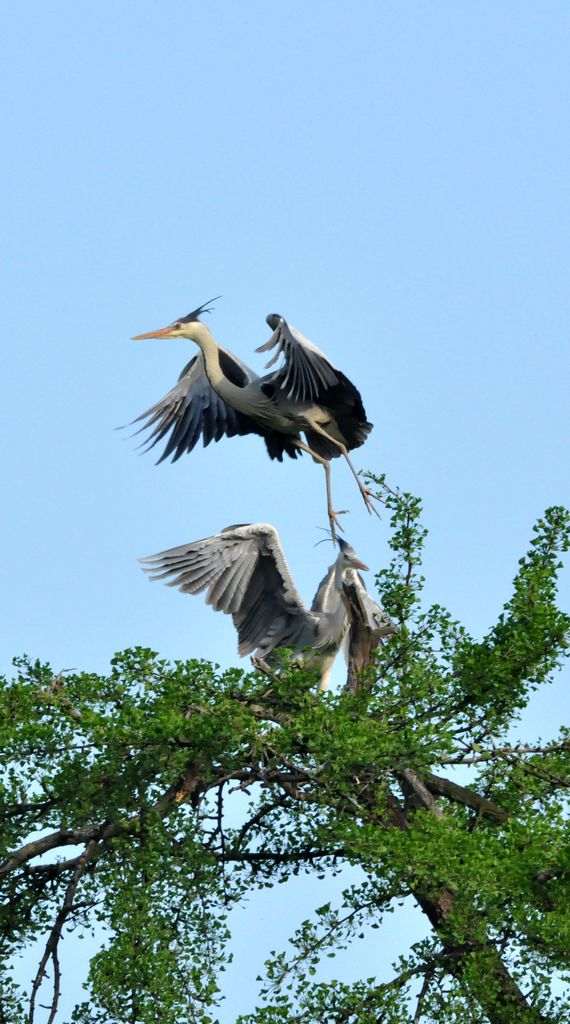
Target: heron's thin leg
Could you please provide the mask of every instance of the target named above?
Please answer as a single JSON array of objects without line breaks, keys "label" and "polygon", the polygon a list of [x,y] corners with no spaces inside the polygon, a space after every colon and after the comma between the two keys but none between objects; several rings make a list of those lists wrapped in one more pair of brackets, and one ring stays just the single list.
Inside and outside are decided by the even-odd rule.
[{"label": "heron's thin leg", "polygon": [[330,474],[330,463],[325,459],[322,464],[324,468],[326,477],[327,503],[327,507],[333,543],[337,542],[336,530],[337,526],[342,533],[343,527],[338,519],[338,515],[345,514],[346,510],[335,512],[332,505],[332,498]]},{"label": "heron's thin leg", "polygon": [[352,473],[356,480],[368,511],[379,516],[377,510],[372,503],[372,495],[362,482],[351,460],[345,445],[333,437],[318,424],[311,424],[311,429],[315,432],[320,434],[337,447],[347,461]]},{"label": "heron's thin leg", "polygon": [[327,500],[327,508],[333,542],[336,542],[336,528],[342,531],[343,527],[337,517],[345,513],[348,510],[334,511],[332,504],[332,497],[330,475],[330,465],[329,461],[314,451],[302,441],[295,439],[294,444],[311,455],[313,459],[324,466],[326,478]]}]

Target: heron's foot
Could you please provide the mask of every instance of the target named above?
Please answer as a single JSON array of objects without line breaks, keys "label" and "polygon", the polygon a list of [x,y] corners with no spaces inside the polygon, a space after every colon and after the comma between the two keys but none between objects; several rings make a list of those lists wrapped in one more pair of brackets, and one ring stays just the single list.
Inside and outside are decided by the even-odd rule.
[{"label": "heron's foot", "polygon": [[263,658],[259,658],[252,656],[250,660],[253,667],[256,671],[259,671],[272,678],[276,678],[275,674],[272,670],[268,664]]},{"label": "heron's foot", "polygon": [[344,528],[341,523],[338,517],[347,514],[349,510],[334,511],[330,505],[328,507],[328,514],[331,532],[331,536],[334,543],[337,541],[337,528],[340,532],[344,532]]},{"label": "heron's foot", "polygon": [[373,504],[373,500],[377,500],[374,494],[359,481],[359,487],[365,504],[370,514],[375,514],[379,519],[380,515],[376,508]]}]

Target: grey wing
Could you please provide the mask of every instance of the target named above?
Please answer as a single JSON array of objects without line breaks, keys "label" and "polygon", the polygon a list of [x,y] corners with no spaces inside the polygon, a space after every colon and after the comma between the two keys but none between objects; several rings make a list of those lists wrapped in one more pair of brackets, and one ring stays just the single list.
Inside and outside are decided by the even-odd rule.
[{"label": "grey wing", "polygon": [[[205,369],[202,353],[198,352],[183,369],[175,386],[158,402],[137,418],[134,423],[144,421],[138,432],[149,430],[149,435],[143,444],[145,452],[168,436],[167,443],[158,463],[172,455],[172,461],[176,461],[183,453],[191,452],[201,436],[205,447],[213,440],[218,441],[224,435],[229,437],[261,432],[253,420],[229,406],[210,385]],[[255,379],[255,375],[233,355],[223,350],[224,364],[228,367],[233,378],[243,386]]]},{"label": "grey wing", "polygon": [[299,648],[312,645],[317,621],[303,603],[292,580],[277,533],[272,526],[265,524],[250,524],[227,528],[217,535],[171,549],[141,560],[152,579],[165,579],[168,585],[193,594],[207,590],[207,602],[216,610],[231,614],[238,633],[239,653],[244,655],[256,650],[264,657],[277,647]]},{"label": "grey wing", "polygon": [[368,593],[364,581],[358,572],[353,569],[346,569],[344,575],[345,580],[352,585],[363,620],[372,633],[378,640],[389,636],[397,632],[396,626],[389,616]]},{"label": "grey wing", "polygon": [[255,351],[264,352],[275,348],[275,352],[266,367],[271,367],[282,354],[284,358],[283,365],[272,375],[272,383],[285,392],[287,398],[302,401],[318,400],[331,389],[346,379],[317,347],[294,327],[288,324],[282,316],[271,314],[265,319],[274,332],[269,340]]}]

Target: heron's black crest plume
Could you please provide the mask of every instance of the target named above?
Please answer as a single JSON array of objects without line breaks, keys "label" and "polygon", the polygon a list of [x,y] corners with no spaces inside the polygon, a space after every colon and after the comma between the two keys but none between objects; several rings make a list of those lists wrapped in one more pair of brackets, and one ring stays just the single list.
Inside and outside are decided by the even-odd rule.
[{"label": "heron's black crest plume", "polygon": [[266,322],[271,329],[275,331],[279,325],[279,323],[283,318],[278,314],[273,313],[266,316]]},{"label": "heron's black crest plume", "polygon": [[203,313],[211,313],[214,307],[209,305],[221,298],[221,295],[211,299],[188,314],[187,316],[179,318],[179,320],[175,322],[186,323],[197,321]]},{"label": "heron's black crest plume", "polygon": [[333,535],[332,530],[318,526],[317,529],[320,530],[327,535],[321,539],[314,544],[314,547],[320,546],[320,544],[330,542],[335,544],[335,538]]}]

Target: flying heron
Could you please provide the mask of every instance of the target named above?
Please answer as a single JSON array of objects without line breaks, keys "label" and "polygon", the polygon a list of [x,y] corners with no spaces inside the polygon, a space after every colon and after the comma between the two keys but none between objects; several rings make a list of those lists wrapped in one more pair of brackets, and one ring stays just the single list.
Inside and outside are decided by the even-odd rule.
[{"label": "flying heron", "polygon": [[206,600],[214,609],[231,615],[238,634],[238,651],[242,656],[255,651],[254,664],[264,666],[277,648],[292,648],[298,660],[318,668],[320,675],[319,691],[326,689],[335,657],[349,633],[350,623],[343,593],[343,582],[350,582],[358,588],[361,613],[372,633],[378,638],[394,632],[394,627],[387,615],[367,593],[364,583],[357,570],[367,569],[347,542],[338,538],[339,553],[318,587],[310,609],[303,602],[295,586],[276,529],[269,524],[249,524],[226,527],[218,534],[162,552],[140,560],[152,580],[166,580],[168,586],[177,587],[181,592],[195,594],[207,590]]},{"label": "flying heron", "polygon": [[260,378],[214,339],[209,329],[199,318],[205,312],[212,312],[207,303],[165,327],[135,336],[132,340],[186,338],[195,342],[200,350],[183,369],[175,386],[159,401],[134,421],[144,421],[141,431],[150,429],[147,450],[169,435],[160,462],[172,454],[172,462],[193,449],[201,435],[204,446],[223,437],[256,433],[264,438],[270,458],[282,461],[284,453],[293,458],[304,450],[323,466],[326,474],[327,510],[334,539],[339,513],[333,510],[330,479],[330,459],[342,455],[347,460],[368,510],[376,512],[369,492],[360,479],[347,452],[363,444],[373,425],[367,420],[359,390],[327,358],[315,345],[277,314],[267,315],[266,321],[273,332],[268,341],[256,350],[262,352],[276,349],[266,368],[283,356],[282,366]]}]

